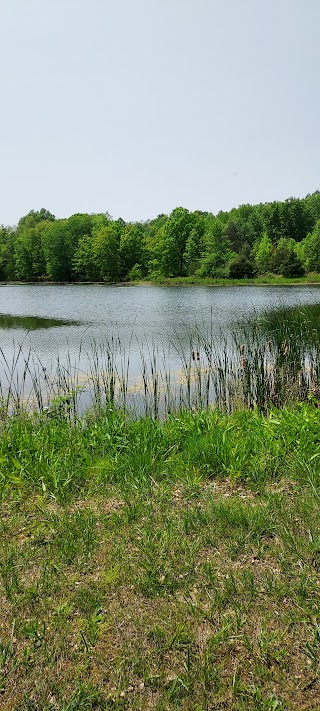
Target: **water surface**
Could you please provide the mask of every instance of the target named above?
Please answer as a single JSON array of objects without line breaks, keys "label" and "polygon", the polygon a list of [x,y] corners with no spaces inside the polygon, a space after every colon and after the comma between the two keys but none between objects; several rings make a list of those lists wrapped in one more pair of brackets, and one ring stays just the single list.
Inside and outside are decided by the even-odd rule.
[{"label": "water surface", "polygon": [[[55,356],[58,351],[62,354],[67,344],[69,352],[78,349],[80,342],[87,344],[93,339],[99,340],[105,337],[119,337],[124,344],[132,340],[132,333],[137,339],[158,340],[165,344],[170,342],[178,332],[181,336],[196,324],[212,327],[214,331],[229,329],[235,321],[247,317],[254,312],[258,313],[267,308],[292,307],[301,304],[320,304],[320,286],[226,286],[140,286],[74,285],[10,285],[0,287],[0,331],[1,345],[8,353],[13,339],[30,343],[39,354]],[[10,316],[12,320],[5,322],[5,316]],[[32,328],[33,333],[26,334]]]},{"label": "water surface", "polygon": [[[17,350],[26,353],[31,349],[34,360],[44,368],[54,370],[57,359],[68,368],[73,359],[84,374],[88,371],[92,357],[92,343],[97,344],[114,339],[120,344],[122,353],[130,354],[130,378],[141,375],[141,355],[147,358],[154,345],[158,345],[166,359],[166,365],[173,369],[179,367],[175,344],[179,343],[179,349],[190,349],[190,333],[197,327],[216,336],[221,333],[226,336],[240,320],[249,318],[267,309],[291,308],[305,304],[320,304],[320,287],[315,285],[309,286],[175,286],[56,285],[0,285],[0,348],[8,365],[16,358]],[[23,359],[19,358],[15,366],[18,377],[23,367]],[[0,368],[1,383],[7,376],[2,361]]]}]

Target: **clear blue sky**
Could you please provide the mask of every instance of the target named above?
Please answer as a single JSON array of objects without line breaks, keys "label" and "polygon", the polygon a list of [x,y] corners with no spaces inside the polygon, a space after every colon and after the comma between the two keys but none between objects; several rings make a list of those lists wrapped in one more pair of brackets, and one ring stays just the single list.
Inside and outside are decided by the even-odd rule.
[{"label": "clear blue sky", "polygon": [[242,204],[301,196],[320,188],[320,42],[320,0],[1,0],[0,7],[0,223],[13,224],[31,209],[45,207],[61,218],[76,212],[106,212],[128,220],[148,219],[179,206],[216,212]]}]

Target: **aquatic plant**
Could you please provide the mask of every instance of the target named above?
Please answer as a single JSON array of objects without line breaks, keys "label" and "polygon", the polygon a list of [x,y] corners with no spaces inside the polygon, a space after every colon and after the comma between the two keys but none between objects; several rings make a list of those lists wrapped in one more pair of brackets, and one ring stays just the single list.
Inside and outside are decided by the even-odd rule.
[{"label": "aquatic plant", "polygon": [[[242,406],[252,408],[257,407],[264,413],[273,405],[319,398],[320,306],[292,309],[274,309],[247,321],[236,324],[230,335],[215,335],[212,323],[208,328],[198,325],[182,339],[177,331],[170,345],[171,353],[166,352],[165,347],[155,343],[136,342],[132,333],[127,347],[117,338],[93,341],[86,353],[81,345],[76,356],[69,354],[64,362],[58,357],[50,368],[44,367],[32,349],[26,350],[17,344],[10,364],[0,348],[0,378],[1,416],[4,420],[8,414],[25,410],[53,413],[73,419],[86,409],[91,408],[98,412],[113,403],[123,409],[157,418],[182,409],[205,409],[212,404],[229,413]],[[139,361],[140,377],[133,376],[131,366],[133,345]]]}]

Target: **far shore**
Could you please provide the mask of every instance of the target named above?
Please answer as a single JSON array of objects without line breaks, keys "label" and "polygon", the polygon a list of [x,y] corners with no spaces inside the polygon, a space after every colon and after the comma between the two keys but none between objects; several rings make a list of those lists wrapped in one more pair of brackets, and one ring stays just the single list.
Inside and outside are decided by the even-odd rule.
[{"label": "far shore", "polygon": [[121,287],[138,286],[232,286],[320,286],[320,274],[316,273],[311,273],[301,277],[288,278],[278,275],[266,275],[253,278],[233,279],[202,278],[194,276],[180,277],[162,277],[158,279],[147,279],[132,281],[113,282],[99,281],[83,281],[61,282],[55,282],[47,280],[31,281],[0,281],[0,286],[24,286],[28,285],[45,286],[74,286],[78,285],[85,286],[117,286]]}]

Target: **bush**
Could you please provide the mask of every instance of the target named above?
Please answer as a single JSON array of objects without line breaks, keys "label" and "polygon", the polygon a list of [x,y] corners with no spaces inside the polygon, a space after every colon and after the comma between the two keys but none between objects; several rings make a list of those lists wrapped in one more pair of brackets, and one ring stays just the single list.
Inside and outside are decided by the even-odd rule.
[{"label": "bush", "polygon": [[141,265],[137,264],[135,264],[130,270],[128,273],[128,279],[131,281],[137,281],[142,279],[143,277]]},{"label": "bush", "polygon": [[230,266],[229,274],[230,278],[238,279],[245,278],[250,278],[254,277],[255,273],[254,266],[252,262],[248,258],[244,256],[239,256]]},{"label": "bush", "polygon": [[304,275],[304,268],[301,261],[295,251],[295,244],[293,240],[287,239],[280,239],[271,260],[271,268],[274,273],[283,275],[285,277],[299,277]]},{"label": "bush", "polygon": [[305,271],[301,262],[297,256],[293,251],[287,258],[281,266],[280,271],[284,277],[299,277],[304,275]]}]

